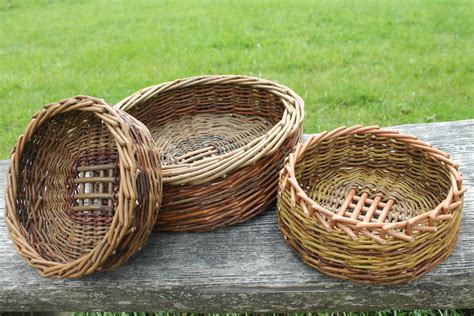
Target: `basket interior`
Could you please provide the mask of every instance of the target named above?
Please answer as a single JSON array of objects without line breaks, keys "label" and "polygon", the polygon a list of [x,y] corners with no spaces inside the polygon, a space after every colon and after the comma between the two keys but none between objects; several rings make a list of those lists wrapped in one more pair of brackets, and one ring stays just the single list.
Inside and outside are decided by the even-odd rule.
[{"label": "basket interior", "polygon": [[229,85],[199,85],[175,89],[158,94],[147,100],[137,102],[128,112],[147,126],[160,150],[163,165],[171,165],[192,163],[206,158],[223,155],[246,145],[253,140],[265,134],[276,124],[281,120],[285,108],[280,98],[263,89],[257,89],[245,86]]},{"label": "basket interior", "polygon": [[[337,138],[321,142],[307,149],[301,160],[295,166],[295,175],[298,182],[309,197],[321,206],[335,213],[339,211],[344,203],[349,203],[343,216],[348,217],[356,216],[360,221],[393,223],[406,220],[433,209],[446,198],[449,192],[451,183],[448,169],[440,161],[436,160],[422,150],[391,138],[376,136],[369,134],[357,134]],[[352,213],[361,199],[362,210],[357,214]],[[382,217],[384,208],[388,208],[388,213]],[[372,207],[375,211],[369,211]],[[368,214],[369,218],[364,217]]]},{"label": "basket interior", "polygon": [[45,121],[26,142],[20,161],[20,174],[17,186],[17,197],[16,206],[18,218],[26,237],[42,257],[51,261],[63,263],[75,260],[89,252],[104,238],[112,221],[118,201],[116,197],[119,187],[118,152],[113,138],[108,131],[106,125],[91,112],[79,111],[73,111],[59,114]]}]

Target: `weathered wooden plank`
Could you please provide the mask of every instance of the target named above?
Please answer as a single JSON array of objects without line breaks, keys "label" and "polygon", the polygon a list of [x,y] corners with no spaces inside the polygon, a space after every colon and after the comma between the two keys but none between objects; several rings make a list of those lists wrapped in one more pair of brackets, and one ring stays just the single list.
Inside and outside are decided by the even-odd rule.
[{"label": "weathered wooden plank", "polygon": [[452,256],[432,272],[411,283],[391,287],[358,285],[327,277],[303,264],[285,244],[277,228],[274,206],[248,223],[208,233],[186,234],[163,233],[152,236],[148,245],[124,266],[117,270],[98,274],[77,280],[54,280],[41,278],[16,255],[6,233],[3,217],[6,161],[0,162],[0,278],[0,311],[68,311],[72,310],[199,311],[294,311],[327,310],[367,310],[387,308],[461,308],[474,307],[474,120],[456,122],[397,126],[401,131],[414,134],[451,154],[460,165],[464,175],[464,184],[471,189],[466,193],[462,227],[458,243]]}]

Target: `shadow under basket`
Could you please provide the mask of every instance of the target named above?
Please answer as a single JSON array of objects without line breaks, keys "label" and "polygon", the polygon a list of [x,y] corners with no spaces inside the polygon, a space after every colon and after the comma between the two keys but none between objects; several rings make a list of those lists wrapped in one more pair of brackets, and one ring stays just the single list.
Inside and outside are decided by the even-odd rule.
[{"label": "shadow under basket", "polygon": [[84,96],[78,96],[45,106],[34,116],[12,151],[8,175],[8,188],[6,198],[6,222],[10,237],[18,253],[44,277],[75,278],[95,272],[118,267],[145,244],[156,220],[162,193],[161,169],[158,155],[150,134],[142,124],[121,110],[115,109],[98,99]]},{"label": "shadow under basket", "polygon": [[286,241],[307,264],[328,275],[360,283],[393,284],[412,280],[429,271],[449,256],[455,246],[460,226],[464,192],[458,167],[446,153],[436,149],[412,136],[373,127],[354,126],[349,128],[342,127],[331,132],[324,132],[297,146],[294,153],[290,154],[280,175],[278,198],[278,217],[280,229]]},{"label": "shadow under basket", "polygon": [[298,95],[288,88],[267,80],[242,76],[202,76],[178,80],[143,89],[123,100],[116,105],[144,123],[150,131],[160,151],[163,171],[164,199],[157,222],[156,229],[171,231],[205,231],[245,221],[264,210],[276,197],[278,172],[283,165],[284,157],[293,150],[301,135],[301,126],[303,118],[303,101]]}]

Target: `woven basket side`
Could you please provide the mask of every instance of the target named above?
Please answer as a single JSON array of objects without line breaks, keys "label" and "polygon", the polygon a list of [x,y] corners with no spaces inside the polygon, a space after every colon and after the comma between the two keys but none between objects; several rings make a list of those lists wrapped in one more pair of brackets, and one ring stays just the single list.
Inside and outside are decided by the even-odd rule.
[{"label": "woven basket side", "polygon": [[329,231],[322,226],[317,218],[307,216],[304,209],[298,204],[294,205],[290,190],[285,190],[278,197],[278,219],[279,227],[286,241],[302,259],[308,265],[328,275],[357,283],[378,284],[396,284],[415,279],[434,268],[451,254],[456,242],[461,221],[461,214],[462,204],[452,211],[453,217],[451,221],[444,221],[440,222],[435,233],[429,232],[423,232],[419,234],[414,242],[410,243],[400,239],[389,236],[386,244],[374,243],[373,239],[363,235],[354,241],[344,230],[335,230]]},{"label": "woven basket side", "polygon": [[[146,244],[155,224],[162,199],[162,174],[158,151],[147,128],[140,122],[123,111],[116,109],[117,114],[125,124],[121,126],[124,133],[131,141],[126,142],[129,153],[132,161],[136,161],[136,170],[130,165],[131,180],[129,184],[132,188],[129,196],[125,195],[125,202],[129,199],[130,225],[123,237],[127,241],[117,240],[116,247],[114,250],[115,255],[110,256],[102,265],[102,270],[107,270],[119,267]],[[128,225],[124,224],[124,228]],[[127,217],[125,219],[127,223]]]},{"label": "woven basket side", "polygon": [[[282,168],[284,158],[291,152],[298,141],[298,137],[294,137],[287,140],[276,154],[262,158],[254,165],[242,167],[225,178],[217,179],[209,183],[194,185],[177,186],[173,185],[164,185],[164,191],[166,192],[157,222],[157,231],[207,231],[243,222],[254,216],[262,211],[275,200],[278,180],[278,171]],[[206,198],[195,198],[205,196]]]},{"label": "woven basket side", "polygon": [[[434,159],[426,152],[418,148],[410,146],[403,142],[393,141],[385,137],[373,136],[369,134],[352,135],[322,142],[317,146],[307,148],[305,155],[294,165],[297,182],[304,186],[326,185],[314,182],[314,179],[323,179],[328,172],[344,168],[359,169],[364,175],[364,181],[359,183],[357,179],[348,178],[350,185],[347,189],[348,192],[353,186],[362,187],[366,183],[370,183],[366,188],[373,192],[377,190],[386,197],[396,197],[410,196],[414,199],[418,196],[432,195],[428,207],[433,208],[443,201],[442,195],[447,195],[451,187],[450,172],[441,161]],[[409,188],[403,182],[392,181],[389,187],[370,185],[376,181],[370,181],[371,177],[377,177],[377,173],[380,173],[380,178],[387,177],[393,174],[405,179],[412,177],[413,183]],[[326,183],[330,186],[335,183]],[[413,217],[420,214],[413,214]],[[347,146],[348,142],[352,146]]]},{"label": "woven basket side", "polygon": [[[152,180],[137,181],[140,168],[152,174],[159,172],[156,168],[157,155],[152,145],[132,135],[129,128],[117,111],[100,100],[91,97],[79,96],[45,106],[31,121],[12,152],[8,178],[6,220],[10,237],[20,255],[44,276],[77,277],[100,270],[117,266],[140,248],[146,239],[143,230],[149,233],[156,217],[156,202],[160,198],[156,195],[159,186],[158,175]],[[146,201],[141,202],[137,193],[137,185],[154,188],[146,191]],[[136,158],[145,148],[147,156],[137,163]],[[152,203],[155,207],[151,212],[148,203]],[[136,230],[134,224],[144,226]],[[135,146],[131,139],[139,140]]]}]

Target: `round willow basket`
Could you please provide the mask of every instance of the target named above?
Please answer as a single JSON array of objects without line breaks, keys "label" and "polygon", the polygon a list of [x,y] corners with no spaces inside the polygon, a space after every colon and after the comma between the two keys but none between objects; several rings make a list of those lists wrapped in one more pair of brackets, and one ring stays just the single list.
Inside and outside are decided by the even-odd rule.
[{"label": "round willow basket", "polygon": [[159,157],[150,134],[142,124],[121,110],[116,109],[97,99],[84,96],[78,96],[55,103],[49,104],[35,115],[12,151],[8,179],[8,188],[6,198],[6,222],[10,237],[18,253],[43,276],[50,277],[75,278],[98,271],[117,267],[139,250],[146,242],[155,222],[161,201],[162,185]]},{"label": "round willow basket", "polygon": [[278,172],[283,165],[284,157],[293,150],[300,137],[304,102],[298,95],[288,88],[267,80],[242,76],[200,76],[161,84],[143,89],[123,100],[116,105],[144,123],[150,131],[160,151],[163,171],[164,198],[156,226],[159,230],[178,231],[199,231],[210,230],[244,221],[260,212],[276,198]]},{"label": "round willow basket", "polygon": [[464,192],[458,167],[447,154],[434,148],[410,135],[401,134],[396,131],[369,127],[355,126],[348,128],[344,127],[312,137],[306,143],[297,145],[294,153],[290,154],[280,175],[278,198],[278,216],[280,229],[287,242],[307,264],[331,276],[363,283],[393,284],[411,280],[432,269],[450,255],[457,239],[460,223]]}]

